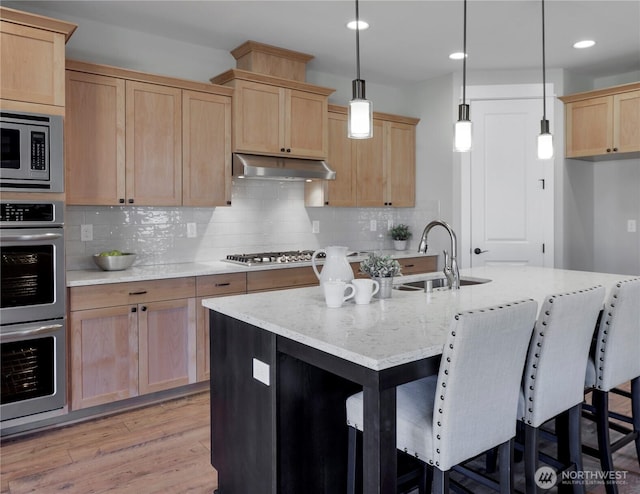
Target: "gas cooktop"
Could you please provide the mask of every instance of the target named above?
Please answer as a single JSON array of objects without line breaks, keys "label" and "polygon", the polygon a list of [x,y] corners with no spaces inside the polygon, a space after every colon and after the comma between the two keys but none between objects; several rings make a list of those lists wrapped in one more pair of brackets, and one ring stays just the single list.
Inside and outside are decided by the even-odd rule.
[{"label": "gas cooktop", "polygon": [[[291,263],[310,262],[314,252],[313,250],[299,250],[295,251],[282,251],[270,252],[248,253],[227,255],[225,261],[248,266],[284,263]],[[318,259],[326,257],[325,253],[321,252],[316,256]]]}]

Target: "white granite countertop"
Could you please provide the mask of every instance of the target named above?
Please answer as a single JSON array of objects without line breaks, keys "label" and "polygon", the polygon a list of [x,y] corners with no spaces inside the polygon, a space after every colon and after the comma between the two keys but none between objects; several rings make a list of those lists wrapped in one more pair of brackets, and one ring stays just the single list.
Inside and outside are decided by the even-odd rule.
[{"label": "white granite countertop", "polygon": [[[114,283],[140,281],[220,274],[311,266],[311,262],[299,262],[288,264],[279,263],[254,266],[249,266],[221,261],[182,263],[157,265],[135,266],[123,271],[103,271],[98,268],[87,270],[71,270],[66,272],[66,286],[72,287]],[[388,250],[381,253],[400,259],[410,257],[435,256],[435,253],[420,254],[414,251],[402,251]],[[349,262],[361,261],[365,258],[366,254],[347,257]],[[322,264],[323,260],[319,260],[317,264]]]},{"label": "white granite countertop", "polygon": [[[488,283],[461,287],[460,291],[438,290],[431,293],[394,290],[391,299],[373,299],[370,305],[357,305],[350,301],[338,309],[327,309],[320,286],[314,287],[205,299],[203,306],[277,334],[375,370],[380,370],[431,356],[440,354],[451,319],[458,311],[475,309],[523,299],[534,299],[541,305],[546,295],[568,292],[597,285],[605,286],[607,294],[618,280],[634,278],[630,276],[530,267],[480,267],[461,270],[462,278],[491,279]],[[441,273],[426,275],[414,275],[395,278],[397,283],[440,277]]]}]

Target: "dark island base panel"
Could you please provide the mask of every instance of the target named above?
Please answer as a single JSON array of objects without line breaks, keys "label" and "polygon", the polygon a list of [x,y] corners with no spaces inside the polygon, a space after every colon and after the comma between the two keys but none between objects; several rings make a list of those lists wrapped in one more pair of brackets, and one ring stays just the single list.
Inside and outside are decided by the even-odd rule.
[{"label": "dark island base panel", "polygon": [[[305,493],[332,494],[345,491],[347,482],[347,451],[348,438],[345,403],[347,397],[360,390],[362,386],[285,354],[277,352],[277,337],[273,334],[219,313],[211,312],[210,325],[211,343],[211,463],[218,473],[218,494]],[[270,366],[270,387],[253,378],[253,361],[254,357]]]}]

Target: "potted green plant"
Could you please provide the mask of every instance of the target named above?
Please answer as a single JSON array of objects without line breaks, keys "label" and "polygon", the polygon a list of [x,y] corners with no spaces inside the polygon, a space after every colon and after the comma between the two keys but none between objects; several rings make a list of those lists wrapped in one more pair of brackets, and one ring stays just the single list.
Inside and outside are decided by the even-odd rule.
[{"label": "potted green plant", "polygon": [[360,263],[360,271],[368,275],[379,283],[380,287],[378,292],[375,296],[378,298],[390,298],[392,293],[393,277],[399,275],[401,270],[400,263],[396,260],[387,255],[379,255],[375,253],[370,253],[367,258]]},{"label": "potted green plant", "polygon": [[392,227],[389,231],[389,234],[392,238],[394,242],[394,248],[397,250],[406,250],[407,241],[412,235],[409,226],[401,223]]}]

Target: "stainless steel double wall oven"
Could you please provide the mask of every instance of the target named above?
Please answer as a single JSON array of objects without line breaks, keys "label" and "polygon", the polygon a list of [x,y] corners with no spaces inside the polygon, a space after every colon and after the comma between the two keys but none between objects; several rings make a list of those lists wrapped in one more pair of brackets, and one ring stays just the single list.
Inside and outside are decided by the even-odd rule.
[{"label": "stainless steel double wall oven", "polygon": [[20,419],[26,422],[43,418],[66,406],[66,320],[63,218],[64,206],[62,202],[1,201],[0,206],[0,274],[1,278],[0,317],[1,377],[0,408],[1,425],[6,426],[10,420]]}]

